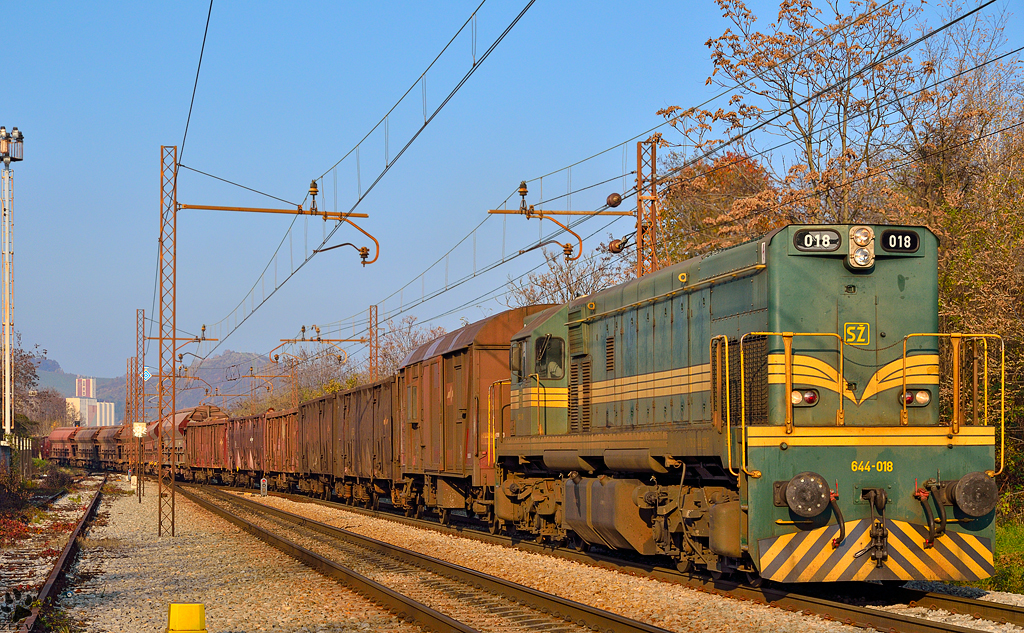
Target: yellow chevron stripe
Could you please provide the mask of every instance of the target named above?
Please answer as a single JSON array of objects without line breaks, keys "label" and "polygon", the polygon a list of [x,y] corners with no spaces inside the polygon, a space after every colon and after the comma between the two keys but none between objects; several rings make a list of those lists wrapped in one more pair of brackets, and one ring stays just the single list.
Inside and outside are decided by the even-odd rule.
[{"label": "yellow chevron stripe", "polygon": [[[837,563],[824,578],[824,582],[834,582],[838,580],[854,562],[863,559],[854,559],[853,553],[858,552],[870,543],[870,534],[867,529],[863,533],[848,549],[847,555],[841,557]],[[856,521],[851,521],[846,523],[848,533],[849,532],[851,523],[856,524]],[[818,570],[810,570],[812,575]]]},{"label": "yellow chevron stripe", "polygon": [[[822,388],[837,394],[838,371],[823,360],[805,355],[797,354],[792,357],[793,382]],[[903,382],[903,359],[900,358],[885,365],[875,372],[869,381],[859,401],[850,390],[844,390],[844,396],[852,402],[859,405],[877,393],[902,386]],[[907,357],[906,361],[908,385],[939,385],[938,354],[919,354]],[[769,384],[785,384],[785,354],[770,354],[768,358]]]},{"label": "yellow chevron stripe", "polygon": [[[760,558],[760,569],[764,577],[782,582],[808,582],[819,581],[832,582],[847,578],[851,580],[878,580],[896,578],[904,580],[975,580],[988,577],[992,571],[992,550],[974,535],[955,531],[956,536],[969,543],[971,548],[984,556],[988,569],[974,561],[948,534],[938,539],[939,547],[927,548],[917,541],[919,534],[913,525],[904,521],[886,520],[890,532],[886,542],[891,554],[879,569],[868,556],[857,558],[853,556],[870,544],[870,519],[846,521],[846,534],[860,533],[856,540],[847,539],[835,550],[828,537],[835,533],[835,526],[831,525],[805,532],[799,531],[759,541],[759,547],[764,553]],[[815,552],[813,558],[798,570],[797,568],[809,552]],[[786,549],[799,539],[799,544],[790,551]]]},{"label": "yellow chevron stripe", "polygon": [[974,551],[982,555],[983,559],[990,565],[994,565],[993,558],[993,551],[983,543],[974,535],[967,533],[960,533],[960,535]]}]

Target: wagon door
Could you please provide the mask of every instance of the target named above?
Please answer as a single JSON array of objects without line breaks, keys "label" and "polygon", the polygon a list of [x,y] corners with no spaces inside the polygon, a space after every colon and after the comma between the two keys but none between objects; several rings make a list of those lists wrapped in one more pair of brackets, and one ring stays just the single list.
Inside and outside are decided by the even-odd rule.
[{"label": "wagon door", "polygon": [[375,451],[374,462],[374,478],[392,480],[393,438],[395,412],[393,408],[393,382],[389,381],[379,386],[376,390],[376,410],[374,427],[374,447]]},{"label": "wagon door", "polygon": [[468,424],[466,423],[467,409],[465,401],[465,381],[467,373],[464,369],[465,354],[458,354],[444,359],[444,399],[443,404],[444,418],[443,422],[444,438],[444,469],[450,472],[462,473],[465,460],[466,433],[468,432]]},{"label": "wagon door", "polygon": [[441,359],[433,359],[427,366],[424,377],[425,389],[424,399],[425,435],[423,439],[427,450],[427,461],[424,465],[425,470],[440,471],[444,470],[444,445],[443,401]]}]

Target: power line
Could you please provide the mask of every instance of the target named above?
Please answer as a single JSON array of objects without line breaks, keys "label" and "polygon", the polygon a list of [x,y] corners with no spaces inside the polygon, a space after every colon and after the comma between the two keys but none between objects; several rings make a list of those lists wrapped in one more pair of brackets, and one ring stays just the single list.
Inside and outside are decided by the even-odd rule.
[{"label": "power line", "polygon": [[[441,111],[468,80],[483,64],[490,55],[529,10],[536,0],[530,0],[527,4],[479,58],[439,105],[425,118],[423,123],[395,156],[390,161],[366,190],[362,193],[351,207],[348,213],[352,213],[387,173],[390,169]],[[239,321],[227,332],[207,354],[207,356],[214,351],[258,309],[312,259],[318,249],[323,247],[333,236],[344,223],[339,222],[331,230],[313,253],[307,257],[279,284],[270,291],[256,307],[254,294],[253,297],[254,308]],[[253,292],[274,260],[273,256],[260,276],[254,284],[249,294]],[[321,175],[320,180],[341,162],[340,161]],[[472,17],[459,29],[460,33],[472,19]],[[445,47],[446,50],[454,40],[454,36]],[[228,319],[229,315],[216,324],[222,323]],[[244,297],[240,305],[246,301]],[[435,58],[431,65],[437,62]]]},{"label": "power line", "polygon": [[179,160],[179,167],[237,187],[284,203],[298,208],[298,204],[273,195],[232,181],[180,163]]},{"label": "power line", "polygon": [[212,10],[213,0],[210,0],[207,19],[200,53],[190,105],[185,128],[181,145],[181,149],[178,155],[179,164],[184,152],[190,120],[197,88],[205,46]]},{"label": "power line", "polygon": [[[320,176],[317,180],[321,180],[346,158],[352,154],[381,124],[385,123],[390,115],[423,78],[430,69],[450,46],[458,36],[473,19],[477,13],[486,1],[484,0],[450,40],[436,57],[431,62],[426,69],[415,82],[413,82],[407,90],[391,109],[380,119],[362,139],[340,159]],[[835,31],[831,32],[809,44],[799,51],[795,52],[785,59],[778,62],[771,67],[764,70],[754,76],[753,79],[759,78],[774,68],[788,63],[799,55],[824,41],[833,37],[845,30],[851,25],[856,23],[875,12],[880,10],[891,4],[896,0],[889,0],[883,4],[865,12],[855,20],[839,29]],[[503,39],[505,35],[526,12],[534,2],[532,0],[523,10],[506,30],[495,42],[478,62],[474,59],[474,66],[436,111],[435,115],[454,94],[475,70],[478,65],[483,62],[496,45]],[[603,151],[549,174],[540,176],[532,180],[540,179],[570,168],[581,163],[612,150],[653,131],[669,123],[668,120],[643,133],[613,147]],[[391,165],[396,159],[402,155],[411,143],[419,134],[429,121],[429,119],[405,146],[385,168],[371,185],[366,194],[370,191],[389,170]],[[232,312],[234,312],[245,303],[246,299],[255,289],[273,261],[277,256],[280,250],[280,246],[275,251],[260,277],[253,285],[246,297],[242,299]],[[735,87],[725,89],[712,97],[695,107],[702,107],[726,94],[730,90],[741,86],[738,83]],[[486,219],[485,219],[466,236],[450,249],[449,253],[460,245],[480,227]],[[311,256],[300,264],[299,268],[294,270],[285,280],[281,285],[287,282],[295,272],[303,267],[307,261],[311,258]],[[336,225],[321,245],[322,246],[336,232],[340,225]],[[365,196],[363,193],[352,208],[353,210]],[[229,336],[237,328],[237,324],[225,337]],[[289,233],[294,225],[294,220],[288,229]],[[395,292],[399,292],[410,284],[407,284]],[[277,288],[274,288],[271,292],[271,296],[275,293]],[[428,270],[438,263],[434,262],[427,270]],[[270,297],[266,296],[260,306]],[[249,317],[246,316],[241,323]],[[412,280],[418,279],[419,275]],[[435,116],[431,115],[431,119]],[[392,293],[392,296],[396,293]]]}]

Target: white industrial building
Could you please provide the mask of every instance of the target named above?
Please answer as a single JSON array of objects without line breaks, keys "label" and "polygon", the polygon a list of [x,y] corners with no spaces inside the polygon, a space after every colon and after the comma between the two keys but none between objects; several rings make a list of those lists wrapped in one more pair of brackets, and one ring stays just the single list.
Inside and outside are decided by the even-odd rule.
[{"label": "white industrial building", "polygon": [[66,403],[73,407],[77,415],[77,425],[84,427],[107,426],[115,425],[115,403],[97,401],[95,397],[96,393],[95,378],[76,378],[76,398],[66,398]]}]

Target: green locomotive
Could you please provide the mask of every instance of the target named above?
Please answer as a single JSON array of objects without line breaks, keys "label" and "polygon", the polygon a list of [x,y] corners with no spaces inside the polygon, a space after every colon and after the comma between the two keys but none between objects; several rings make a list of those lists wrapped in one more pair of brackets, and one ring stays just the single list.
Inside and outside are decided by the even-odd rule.
[{"label": "green locomotive", "polygon": [[861,225],[790,225],[754,241],[677,264],[628,283],[534,314],[511,341],[511,424],[495,448],[499,471],[493,499],[496,527],[532,533],[542,538],[673,557],[681,568],[696,566],[716,574],[739,572],[781,582],[868,580],[977,580],[991,575],[996,485],[995,443],[1003,421],[1000,338],[988,334],[938,334],[937,238],[925,227]]}]

